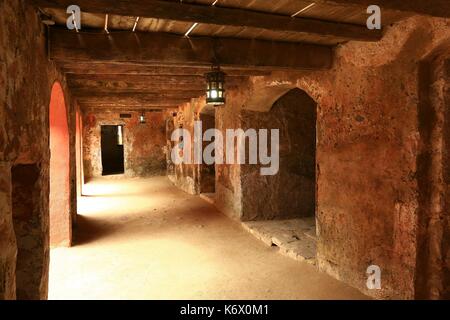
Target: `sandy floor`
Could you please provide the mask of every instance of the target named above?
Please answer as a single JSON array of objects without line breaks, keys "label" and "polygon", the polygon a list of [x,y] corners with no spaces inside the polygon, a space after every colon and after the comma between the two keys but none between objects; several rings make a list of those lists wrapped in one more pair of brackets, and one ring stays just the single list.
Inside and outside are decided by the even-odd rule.
[{"label": "sandy floor", "polygon": [[79,222],[75,234],[75,247],[53,249],[51,255],[49,299],[365,299],[366,297],[354,289],[318,271],[308,264],[296,261],[282,255],[255,238],[238,224],[220,213],[210,204],[199,197],[186,194],[172,186],[165,177],[147,179],[110,180],[106,179],[97,180],[86,185],[84,191],[87,196],[83,197],[79,206]]}]

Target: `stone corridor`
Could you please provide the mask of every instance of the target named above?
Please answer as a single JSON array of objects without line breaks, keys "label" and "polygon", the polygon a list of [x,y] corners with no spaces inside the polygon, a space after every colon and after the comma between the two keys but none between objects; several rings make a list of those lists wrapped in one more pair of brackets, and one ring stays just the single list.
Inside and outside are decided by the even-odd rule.
[{"label": "stone corridor", "polygon": [[166,177],[123,179],[100,178],[86,184],[79,206],[78,226],[74,231],[74,247],[52,249],[50,263],[49,299],[365,299],[366,297],[357,290],[324,274],[305,262],[299,262],[279,254],[275,248],[268,247],[249,233],[238,223],[219,212],[208,202],[197,196],[187,194],[174,187]]},{"label": "stone corridor", "polygon": [[319,299],[450,300],[450,0],[330,0],[182,0],[111,1],[103,0],[0,0],[0,300],[99,299]]}]

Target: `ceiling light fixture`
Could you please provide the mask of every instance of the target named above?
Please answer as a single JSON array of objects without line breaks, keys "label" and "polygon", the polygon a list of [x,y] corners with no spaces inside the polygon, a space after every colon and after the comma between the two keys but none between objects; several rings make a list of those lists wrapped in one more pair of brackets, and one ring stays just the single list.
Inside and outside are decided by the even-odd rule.
[{"label": "ceiling light fixture", "polygon": [[139,117],[139,123],[141,124],[145,124],[146,122],[145,116],[145,112],[143,111]]},{"label": "ceiling light fixture", "polygon": [[223,105],[225,104],[225,90],[224,86],[225,84],[225,73],[220,70],[220,66],[213,66],[212,71],[204,75],[206,79],[207,84],[206,97],[206,103],[216,106]]}]

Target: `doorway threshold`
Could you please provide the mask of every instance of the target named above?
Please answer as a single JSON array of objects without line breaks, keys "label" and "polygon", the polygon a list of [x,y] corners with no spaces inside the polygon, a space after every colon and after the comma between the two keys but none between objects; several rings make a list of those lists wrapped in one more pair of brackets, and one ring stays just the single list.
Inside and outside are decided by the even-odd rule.
[{"label": "doorway threshold", "polygon": [[317,241],[315,219],[313,216],[306,218],[293,219],[285,220],[257,221],[242,222],[242,224],[245,229],[268,246],[278,247],[280,253],[296,260],[306,262],[315,266],[316,262]]}]

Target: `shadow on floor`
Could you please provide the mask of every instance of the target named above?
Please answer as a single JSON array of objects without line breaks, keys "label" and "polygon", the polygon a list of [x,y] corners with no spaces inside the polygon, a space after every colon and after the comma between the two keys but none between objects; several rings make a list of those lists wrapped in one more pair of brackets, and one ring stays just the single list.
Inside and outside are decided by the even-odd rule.
[{"label": "shadow on floor", "polygon": [[115,230],[109,226],[105,225],[103,220],[81,215],[78,215],[76,225],[74,229],[73,240],[73,246],[77,246],[86,244],[94,241],[100,238],[113,234]]}]

